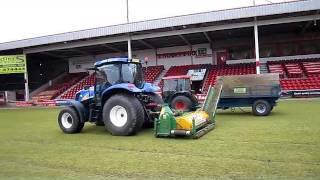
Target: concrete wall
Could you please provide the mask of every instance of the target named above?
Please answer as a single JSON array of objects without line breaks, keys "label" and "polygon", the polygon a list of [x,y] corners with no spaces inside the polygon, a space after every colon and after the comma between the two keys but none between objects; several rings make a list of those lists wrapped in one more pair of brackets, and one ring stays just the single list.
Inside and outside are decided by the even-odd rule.
[{"label": "concrete wall", "polygon": [[[212,57],[212,51],[209,44],[200,44],[192,46],[192,50],[197,54],[191,55],[182,55],[171,57],[166,56],[167,53],[177,53],[181,52],[190,51],[191,49],[189,46],[180,46],[165,48],[160,48],[156,50],[150,49],[147,50],[133,51],[133,57],[142,60],[144,60],[147,56],[148,60],[148,66],[163,65],[167,68],[171,66],[183,65],[194,64],[210,64],[215,63],[215,57]],[[69,73],[85,72],[87,68],[93,67],[94,61],[107,58],[126,55],[127,54],[114,53],[110,54],[102,54],[95,57],[78,57],[69,59]],[[207,52],[203,55],[199,55],[198,52],[199,49],[205,50]],[[158,54],[158,56],[155,55]]]},{"label": "concrete wall", "polygon": [[88,68],[92,68],[94,64],[97,60],[100,60],[112,57],[120,56],[123,54],[117,53],[113,53],[111,54],[103,54],[95,56],[96,57],[90,56],[85,56],[81,57],[71,58],[68,60],[69,66],[69,73],[75,73],[82,72],[86,72]]}]

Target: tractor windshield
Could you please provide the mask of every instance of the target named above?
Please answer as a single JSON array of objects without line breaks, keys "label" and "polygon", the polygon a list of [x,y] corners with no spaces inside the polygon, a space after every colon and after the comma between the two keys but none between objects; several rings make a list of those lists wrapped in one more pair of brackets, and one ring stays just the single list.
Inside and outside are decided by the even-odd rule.
[{"label": "tractor windshield", "polygon": [[103,66],[98,69],[103,72],[104,72],[107,83],[111,84],[112,85],[122,83],[132,83],[136,85],[136,86],[140,88],[143,84],[143,79],[142,68],[141,64],[131,63],[118,63],[116,64],[108,64]]},{"label": "tractor windshield", "polygon": [[129,63],[127,64],[122,64],[122,80],[125,82],[132,83],[136,85],[138,88],[142,87],[143,83],[143,75],[142,68],[141,64]]}]

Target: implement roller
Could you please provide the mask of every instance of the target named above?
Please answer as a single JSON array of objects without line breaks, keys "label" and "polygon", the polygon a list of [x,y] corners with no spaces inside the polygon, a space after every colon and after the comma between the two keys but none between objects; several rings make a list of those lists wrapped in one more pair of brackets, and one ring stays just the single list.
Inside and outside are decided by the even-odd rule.
[{"label": "implement roller", "polygon": [[154,121],[154,128],[156,137],[168,137],[185,136],[190,137],[195,139],[199,138],[215,128],[215,114],[220,97],[221,92],[222,88],[222,83],[218,82],[214,87],[210,87],[206,98],[204,103],[202,107],[196,111],[182,114],[181,112],[173,112],[167,104],[163,105],[160,114],[159,118]]}]

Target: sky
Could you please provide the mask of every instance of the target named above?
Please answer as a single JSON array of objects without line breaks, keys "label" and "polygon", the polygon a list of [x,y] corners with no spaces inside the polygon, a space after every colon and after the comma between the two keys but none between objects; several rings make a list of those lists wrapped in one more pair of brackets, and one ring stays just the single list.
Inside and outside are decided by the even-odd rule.
[{"label": "sky", "polygon": [[[126,23],[126,0],[0,0],[0,43],[29,38],[80,30],[112,25]],[[181,15],[210,11],[249,6],[253,6],[253,0],[128,0],[129,4],[129,16],[130,22]],[[255,0],[257,5],[287,1],[292,0]]]}]

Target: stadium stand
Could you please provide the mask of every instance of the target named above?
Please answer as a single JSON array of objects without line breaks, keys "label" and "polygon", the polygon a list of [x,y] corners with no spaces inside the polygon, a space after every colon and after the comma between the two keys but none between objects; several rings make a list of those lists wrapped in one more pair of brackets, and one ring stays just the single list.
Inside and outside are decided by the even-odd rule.
[{"label": "stadium stand", "polygon": [[316,76],[314,77],[303,78],[291,79],[281,79],[280,84],[281,82],[281,87],[283,91],[294,90],[311,90],[320,89],[320,76],[316,77]]},{"label": "stadium stand", "polygon": [[299,63],[285,63],[284,65],[287,73],[287,77],[290,78],[302,78],[303,76],[303,72],[301,68]]},{"label": "stadium stand", "polygon": [[[268,73],[279,73],[281,86],[283,91],[298,90],[307,90],[320,89],[320,60],[292,60],[288,61],[279,61],[267,62]],[[183,75],[187,74],[189,69],[196,69],[203,68],[207,69],[207,74],[202,85],[202,93],[206,93],[210,85],[214,85],[216,81],[217,76],[250,74],[256,74],[255,63],[245,63],[243,64],[234,64],[218,66],[216,65],[204,64],[190,65],[174,66],[170,67],[164,77],[169,76]],[[78,91],[82,89],[86,86],[93,86],[95,78],[94,74],[88,75],[85,73],[79,73],[77,74],[69,74],[65,79],[64,77],[65,82],[52,87],[42,92],[32,99],[42,99],[49,100],[61,95],[61,99],[72,99]],[[164,69],[164,66],[150,66],[143,68],[144,76],[146,82],[153,83],[159,76]],[[160,81],[159,86],[163,87],[162,81]]]},{"label": "stadium stand", "polygon": [[73,74],[68,74],[64,77],[62,81],[56,83],[52,86],[41,92],[37,95],[32,98],[33,101],[38,101],[49,100],[53,99],[65,91],[69,88],[74,84],[78,82],[84,77],[88,74],[86,73],[71,73]]},{"label": "stadium stand", "polygon": [[270,73],[278,73],[280,77],[280,78],[284,78],[285,76],[285,72],[284,68],[282,64],[268,64],[268,69]]},{"label": "stadium stand", "polygon": [[95,75],[94,73],[92,74],[87,76],[68,90],[61,96],[61,99],[72,99],[74,98],[76,93],[80,90],[84,88],[86,86],[93,86],[95,81]]},{"label": "stadium stand", "polygon": [[305,72],[308,77],[312,77],[312,76],[316,75],[316,76],[320,74],[320,60],[313,62],[303,62],[302,65]]},{"label": "stadium stand", "polygon": [[164,69],[164,66],[150,66],[146,67],[143,67],[143,71],[145,80],[146,82],[153,83],[156,79],[161,73]]},{"label": "stadium stand", "polygon": [[186,75],[188,72],[188,70],[195,69],[207,69],[211,67],[211,65],[207,64],[198,64],[194,65],[190,65],[176,66],[171,66],[167,72],[164,76],[164,77],[171,76]]},{"label": "stadium stand", "polygon": [[[210,69],[212,65],[208,64],[196,64],[194,65],[188,65],[176,66],[172,66],[168,69],[167,73],[162,77],[173,76],[185,75],[187,74],[189,70],[194,69]],[[161,80],[158,85],[162,90],[163,87],[163,81]]]},{"label": "stadium stand", "polygon": [[280,78],[281,87],[283,91],[304,90],[311,90],[320,89],[320,60],[314,59],[310,59],[312,60],[298,60],[286,61],[272,62],[268,62],[268,68],[270,73],[279,73],[281,80]]},{"label": "stadium stand", "polygon": [[214,85],[216,81],[216,77],[218,76],[235,75],[254,74],[255,74],[255,64],[253,63],[249,63],[251,64],[238,64],[219,66],[212,66],[212,67],[209,71],[205,80],[203,84],[203,93],[207,92],[208,89],[210,85]]}]

